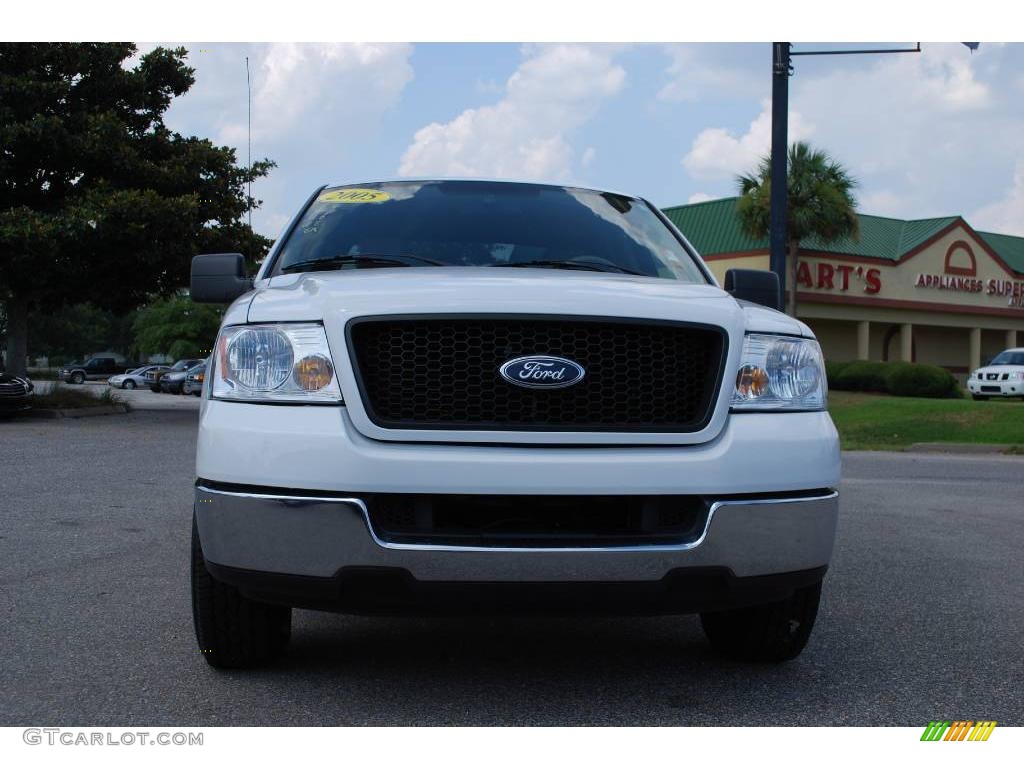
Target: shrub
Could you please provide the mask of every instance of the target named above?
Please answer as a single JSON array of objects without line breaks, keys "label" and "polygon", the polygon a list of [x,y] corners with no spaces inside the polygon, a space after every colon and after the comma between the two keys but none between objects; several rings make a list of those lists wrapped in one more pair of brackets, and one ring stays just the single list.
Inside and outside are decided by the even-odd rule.
[{"label": "shrub", "polygon": [[826,372],[830,388],[839,391],[855,391],[887,393],[898,396],[938,398],[961,398],[961,392],[955,378],[943,368],[925,364],[902,362],[853,361],[846,363],[826,363]]},{"label": "shrub", "polygon": [[833,387],[839,376],[842,372],[850,363],[848,362],[835,362],[827,359],[825,363],[826,372],[826,376],[830,387]]},{"label": "shrub", "polygon": [[909,363],[891,363],[887,373],[886,380],[889,393],[898,396],[906,396],[935,398],[960,397],[960,391],[956,379],[945,369],[932,365]]},{"label": "shrub", "polygon": [[886,369],[886,363],[866,361],[855,361],[845,365],[836,378],[833,388],[839,390],[879,392],[887,392]]}]

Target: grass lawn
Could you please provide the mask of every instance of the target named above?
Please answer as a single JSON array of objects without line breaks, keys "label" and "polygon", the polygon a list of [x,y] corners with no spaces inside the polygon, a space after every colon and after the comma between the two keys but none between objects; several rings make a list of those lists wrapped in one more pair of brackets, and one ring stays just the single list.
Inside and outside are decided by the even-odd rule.
[{"label": "grass lawn", "polygon": [[843,450],[885,450],[900,449],[919,442],[990,443],[1015,445],[1018,451],[1024,449],[1024,402],[1018,399],[975,402],[970,399],[936,399],[895,397],[884,395],[834,391],[829,393],[829,410],[840,434]]}]

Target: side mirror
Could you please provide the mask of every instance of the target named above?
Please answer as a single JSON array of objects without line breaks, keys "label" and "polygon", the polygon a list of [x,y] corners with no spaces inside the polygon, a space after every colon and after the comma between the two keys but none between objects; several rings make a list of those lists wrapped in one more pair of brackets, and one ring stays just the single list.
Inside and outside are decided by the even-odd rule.
[{"label": "side mirror", "polygon": [[253,280],[246,276],[244,257],[239,253],[198,255],[193,258],[191,266],[190,294],[193,301],[203,303],[229,303],[252,288]]},{"label": "side mirror", "polygon": [[731,269],[726,272],[724,289],[738,300],[744,300],[778,310],[782,310],[781,290],[778,276],[774,272],[761,270],[739,269]]}]

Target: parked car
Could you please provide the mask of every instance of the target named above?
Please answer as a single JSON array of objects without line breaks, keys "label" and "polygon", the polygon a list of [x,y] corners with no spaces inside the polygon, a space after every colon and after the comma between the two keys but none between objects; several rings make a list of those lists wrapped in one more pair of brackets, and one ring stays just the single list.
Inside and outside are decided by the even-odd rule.
[{"label": "parked car", "polygon": [[199,361],[193,361],[193,365],[184,370],[167,372],[161,377],[159,382],[160,390],[165,393],[176,394],[180,394],[184,393],[184,386],[189,375],[200,372],[205,368],[206,362],[204,359]]},{"label": "parked car", "polygon": [[18,412],[27,410],[31,408],[34,386],[32,382],[26,377],[11,375],[0,371],[0,416],[6,416]]},{"label": "parked car", "polygon": [[124,373],[111,376],[108,380],[109,386],[122,389],[134,389],[137,387],[146,385],[146,373],[150,371],[164,371],[169,370],[169,366],[163,365],[149,365],[125,371]]},{"label": "parked car", "polygon": [[188,374],[185,379],[182,385],[182,394],[189,395],[201,396],[208,361],[204,361],[204,363],[189,370]]},{"label": "parked car", "polygon": [[145,384],[154,392],[161,392],[161,387],[160,382],[163,376],[172,373],[182,372],[202,361],[198,359],[184,359],[176,361],[171,367],[161,370],[148,371],[145,375]]},{"label": "parked car", "polygon": [[74,384],[81,384],[88,380],[101,380],[109,378],[111,375],[123,372],[126,368],[125,364],[119,363],[112,357],[93,357],[83,363],[71,363],[58,369],[58,380]]},{"label": "parked car", "polygon": [[191,298],[227,303],[199,417],[191,573],[195,634],[204,660],[217,667],[247,667],[271,661],[287,649],[293,606],[349,612],[558,610],[656,614],[698,613],[713,648],[738,659],[778,662],[798,656],[810,637],[835,539],[840,462],[838,435],[827,410],[826,376],[820,348],[807,324],[781,313],[779,278],[768,271],[729,270],[723,290],[687,239],[649,201],[633,196],[576,187],[505,182],[416,180],[324,188],[313,194],[251,281],[240,254],[197,255],[192,262]]},{"label": "parked car", "polygon": [[968,388],[974,400],[986,400],[992,397],[1024,397],[1024,347],[1005,350],[997,355],[986,365],[973,372],[968,379]]}]

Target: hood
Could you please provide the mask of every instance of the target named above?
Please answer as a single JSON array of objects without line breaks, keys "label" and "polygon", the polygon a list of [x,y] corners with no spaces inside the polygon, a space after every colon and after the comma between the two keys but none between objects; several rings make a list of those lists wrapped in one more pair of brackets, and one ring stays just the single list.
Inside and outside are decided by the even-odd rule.
[{"label": "hood", "polygon": [[992,365],[988,366],[983,366],[977,369],[976,372],[981,373],[1009,373],[1013,372],[1024,371],[1024,366],[1018,365]]},{"label": "hood", "polygon": [[317,272],[278,276],[261,282],[248,307],[248,322],[323,320],[336,313],[348,317],[382,314],[451,313],[463,312],[583,315],[702,321],[730,326],[741,316],[747,329],[756,331],[811,335],[805,325],[779,312],[751,304],[738,302],[717,286],[638,276],[549,269],[446,268],[432,267]]}]

